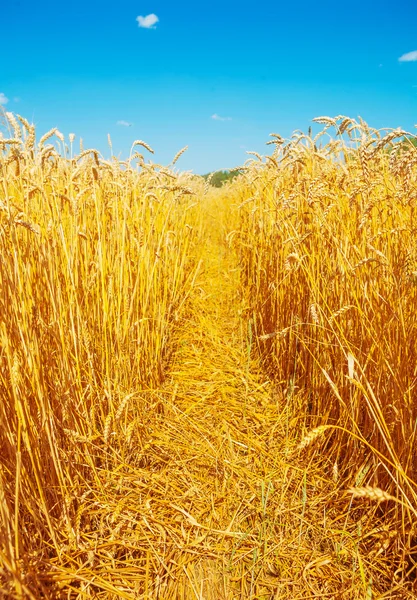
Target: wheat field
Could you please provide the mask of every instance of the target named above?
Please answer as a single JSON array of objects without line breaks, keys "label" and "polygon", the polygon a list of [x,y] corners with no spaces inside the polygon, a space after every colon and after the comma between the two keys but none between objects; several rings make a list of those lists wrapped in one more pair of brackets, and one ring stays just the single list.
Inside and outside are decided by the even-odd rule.
[{"label": "wheat field", "polygon": [[269,156],[252,153],[233,180],[217,190],[201,177],[178,169],[182,148],[167,167],[152,162],[153,149],[143,140],[134,140],[128,161],[115,159],[109,137],[110,160],[55,128],[40,137],[26,118],[6,112],[0,146],[0,598],[125,599],[362,599],[415,598],[417,593],[417,406],[414,389],[417,381],[417,225],[417,152],[412,135],[398,129],[375,130],[361,119],[317,117],[318,134],[297,132],[289,140],[271,133]]}]

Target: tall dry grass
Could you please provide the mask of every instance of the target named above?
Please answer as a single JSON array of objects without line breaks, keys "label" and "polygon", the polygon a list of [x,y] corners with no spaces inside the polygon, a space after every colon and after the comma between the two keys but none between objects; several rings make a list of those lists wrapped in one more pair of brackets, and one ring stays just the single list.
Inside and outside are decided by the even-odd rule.
[{"label": "tall dry grass", "polygon": [[[99,501],[95,494],[108,498],[119,468],[131,468],[139,461],[137,449],[151,413],[159,411],[145,393],[161,383],[172,348],[172,337],[184,318],[187,302],[197,272],[199,251],[195,243],[195,228],[200,227],[196,207],[201,184],[190,176],[149,162],[136,150],[153,151],[144,141],[135,141],[129,161],[105,160],[93,149],[74,154],[74,135],[70,135],[69,148],[62,134],[54,128],[36,143],[35,128],[23,118],[5,112],[6,127],[0,142],[0,581],[0,588],[7,597],[57,597],[50,572],[51,562],[72,563],[64,557],[79,546],[80,523]],[[112,528],[107,521],[101,528]]]},{"label": "tall dry grass", "polygon": [[333,119],[325,117],[314,120],[325,127],[315,137],[298,132],[288,141],[272,133],[273,154],[264,158],[256,155],[247,162],[234,186],[235,202],[240,206],[241,226],[234,238],[239,244],[245,284],[249,290],[250,312],[265,366],[279,384],[286,389],[286,399],[298,412],[297,427],[301,450],[306,447],[321,449],[321,457],[344,490],[349,485],[363,490],[351,499],[355,506],[365,497],[375,500],[370,490],[375,489],[390,496],[379,508],[396,541],[394,555],[399,579],[415,575],[417,544],[417,462],[416,458],[417,424],[416,384],[417,380],[417,249],[417,150],[400,130],[376,131],[363,122],[339,116]]}]

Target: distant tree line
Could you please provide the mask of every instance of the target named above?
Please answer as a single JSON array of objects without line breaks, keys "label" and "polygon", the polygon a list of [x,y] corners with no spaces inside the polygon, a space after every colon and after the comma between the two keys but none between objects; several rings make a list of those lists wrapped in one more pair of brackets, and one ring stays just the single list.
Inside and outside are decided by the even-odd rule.
[{"label": "distant tree line", "polygon": [[237,172],[231,172],[227,170],[222,171],[217,171],[210,173],[205,174],[202,176],[206,181],[210,176],[210,184],[215,187],[221,187],[225,183],[234,179],[239,173]]}]

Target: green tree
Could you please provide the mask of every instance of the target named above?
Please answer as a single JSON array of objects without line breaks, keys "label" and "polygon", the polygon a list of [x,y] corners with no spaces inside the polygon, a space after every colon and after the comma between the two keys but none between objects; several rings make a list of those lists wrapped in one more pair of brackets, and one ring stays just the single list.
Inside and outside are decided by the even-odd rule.
[{"label": "green tree", "polygon": [[215,187],[221,187],[225,183],[234,179],[239,173],[237,172],[231,172],[227,170],[222,171],[217,171],[203,175],[203,177],[206,181],[210,176],[210,184]]}]

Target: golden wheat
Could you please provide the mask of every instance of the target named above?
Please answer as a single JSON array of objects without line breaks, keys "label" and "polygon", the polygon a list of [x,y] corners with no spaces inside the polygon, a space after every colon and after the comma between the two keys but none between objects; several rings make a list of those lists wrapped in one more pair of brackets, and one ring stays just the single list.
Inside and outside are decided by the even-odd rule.
[{"label": "golden wheat", "polygon": [[[224,188],[214,189],[206,179],[172,169],[187,147],[181,149],[168,167],[148,162],[135,148],[153,149],[140,139],[133,143],[128,160],[104,159],[96,149],[74,151],[75,134],[69,134],[70,152],[56,127],[35,142],[36,130],[25,118],[7,113],[5,135],[0,137],[0,449],[0,593],[11,598],[151,598],[253,598],[330,596],[348,600],[389,593],[399,572],[398,597],[412,593],[417,499],[415,449],[417,408],[413,398],[417,355],[415,226],[417,155],[405,131],[386,129],[380,131],[342,115],[315,119],[323,127],[317,134],[298,132],[289,140],[271,133],[272,157],[256,153]],[[60,144],[46,144],[55,135]]]}]

